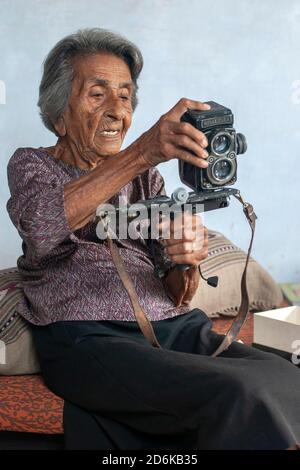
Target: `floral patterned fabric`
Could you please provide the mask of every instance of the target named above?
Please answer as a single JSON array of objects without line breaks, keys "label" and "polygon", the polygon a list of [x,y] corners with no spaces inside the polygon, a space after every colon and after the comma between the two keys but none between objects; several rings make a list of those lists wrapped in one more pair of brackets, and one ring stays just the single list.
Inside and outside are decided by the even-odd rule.
[{"label": "floral patterned fabric", "polygon": [[24,375],[22,376],[0,376],[0,431],[7,431],[30,432],[49,434],[59,434],[63,433],[62,417],[64,401],[52,393],[45,385],[40,375]]}]

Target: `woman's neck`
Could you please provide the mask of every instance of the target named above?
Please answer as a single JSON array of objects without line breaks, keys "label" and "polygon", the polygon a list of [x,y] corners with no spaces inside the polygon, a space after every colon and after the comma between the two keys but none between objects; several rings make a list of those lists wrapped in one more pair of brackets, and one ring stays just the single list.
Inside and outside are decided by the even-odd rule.
[{"label": "woman's neck", "polygon": [[89,155],[88,159],[85,155],[79,155],[77,149],[73,149],[71,145],[66,142],[61,138],[59,138],[55,146],[45,147],[45,150],[53,156],[53,157],[66,163],[82,169],[89,169],[91,170],[99,166],[103,161],[103,159],[99,159],[99,156],[95,155]]}]

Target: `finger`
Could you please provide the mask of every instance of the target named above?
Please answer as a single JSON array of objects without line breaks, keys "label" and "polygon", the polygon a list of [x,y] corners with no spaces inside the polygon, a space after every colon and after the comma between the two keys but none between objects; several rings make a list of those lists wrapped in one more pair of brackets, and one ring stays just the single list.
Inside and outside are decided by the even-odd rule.
[{"label": "finger", "polygon": [[164,116],[166,116],[170,119],[175,120],[175,121],[180,120],[181,116],[189,109],[204,110],[209,110],[210,106],[206,104],[199,101],[192,100],[185,98],[181,98],[177,104]]},{"label": "finger", "polygon": [[161,238],[165,239],[170,238],[182,239],[191,240],[200,239],[205,237],[205,233],[204,226],[200,218],[190,218],[182,220],[180,215],[179,217],[175,217],[175,221],[166,220],[162,222],[158,225],[158,229],[162,235],[161,234]]},{"label": "finger", "polygon": [[[208,234],[207,228],[203,225],[203,221],[201,215],[191,213],[187,208],[182,209],[184,210],[176,211],[174,210],[167,214],[163,213],[159,213],[158,220],[154,222],[156,229],[163,229],[166,227],[171,227],[172,229],[177,228],[184,227],[188,229],[198,230],[203,229]],[[172,214],[173,218],[170,218]]]},{"label": "finger", "polygon": [[169,245],[179,243],[180,241],[185,242],[183,241],[194,242],[203,242],[205,238],[204,230],[200,229],[195,229],[187,230],[184,228],[168,232],[162,232],[163,235],[167,233],[167,236],[162,236],[162,239],[166,240],[166,241],[165,245]]},{"label": "finger", "polygon": [[171,219],[171,213],[167,215],[164,214],[160,221],[158,222],[157,227],[164,228],[170,226],[172,230],[177,229],[183,228],[192,229],[197,229],[204,228],[203,222],[200,216],[193,215],[189,213],[186,209],[185,211],[179,213],[179,212],[174,211],[174,217],[175,218]]},{"label": "finger", "polygon": [[173,137],[169,135],[166,142],[163,145],[164,151],[165,157],[166,155],[167,160],[178,158],[197,167],[203,168],[207,168],[209,165],[203,157],[195,156],[194,154],[179,147],[176,147],[172,141]]},{"label": "finger", "polygon": [[185,240],[178,243],[168,244],[164,247],[164,251],[168,256],[171,255],[182,255],[195,253],[200,252],[203,248],[207,248],[207,243],[202,239],[203,240],[189,241]]},{"label": "finger", "polygon": [[177,264],[188,264],[198,266],[201,262],[202,261],[207,258],[208,254],[208,249],[204,249],[199,252],[190,254],[185,254],[181,255],[181,254],[174,255],[170,255],[169,257],[170,261],[171,261]]},{"label": "finger", "polygon": [[193,139],[186,135],[180,134],[176,135],[173,135],[172,139],[172,143],[175,147],[180,149],[181,150],[186,150],[198,157],[206,159],[209,155],[209,153],[200,145],[193,140]]},{"label": "finger", "polygon": [[187,229],[183,227],[175,229],[172,229],[172,227],[166,227],[161,230],[160,234],[161,234],[160,238],[163,245],[169,245],[174,244],[185,241],[189,241],[192,242],[198,240],[204,240],[204,233],[201,233],[201,229],[194,228],[196,229]]},{"label": "finger", "polygon": [[170,132],[180,135],[185,135],[189,137],[193,140],[203,148],[206,148],[208,145],[208,141],[206,135],[191,124],[186,122],[170,122],[168,127]]},{"label": "finger", "polygon": [[203,158],[201,157],[195,156],[191,153],[187,151],[182,150],[171,144],[170,145],[170,153],[172,153],[173,157],[173,158],[177,158],[183,161],[191,164],[197,167],[202,168],[207,168],[209,165],[207,161]]},{"label": "finger", "polygon": [[179,246],[182,245],[183,247],[181,252],[184,253],[186,248],[186,252],[191,252],[192,248],[195,252],[195,250],[199,250],[203,248],[208,246],[208,238],[202,235],[192,239],[186,238],[178,239],[172,238],[160,240],[163,247],[166,252],[170,250],[168,249],[177,245]]}]

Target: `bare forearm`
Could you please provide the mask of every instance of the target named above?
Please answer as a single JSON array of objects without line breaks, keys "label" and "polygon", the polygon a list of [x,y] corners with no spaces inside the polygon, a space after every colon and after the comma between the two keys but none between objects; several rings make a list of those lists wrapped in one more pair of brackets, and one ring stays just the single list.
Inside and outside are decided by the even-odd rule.
[{"label": "bare forearm", "polygon": [[110,157],[99,166],[87,174],[66,184],[64,190],[65,209],[70,229],[73,231],[82,227],[94,217],[97,207],[108,200],[130,181],[140,174],[146,171],[150,167],[140,158],[138,149],[135,143],[123,151],[115,155]]},{"label": "bare forearm", "polygon": [[182,271],[176,268],[172,268],[164,279],[164,284],[166,289],[174,301],[177,307],[183,304],[187,304],[191,301],[195,294],[199,284],[200,275],[199,274],[198,267],[194,266],[187,271]]}]

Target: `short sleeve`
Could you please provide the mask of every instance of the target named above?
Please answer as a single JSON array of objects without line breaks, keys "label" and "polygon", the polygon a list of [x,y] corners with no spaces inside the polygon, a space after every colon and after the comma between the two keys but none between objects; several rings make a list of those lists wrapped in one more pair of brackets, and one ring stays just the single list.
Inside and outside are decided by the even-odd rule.
[{"label": "short sleeve", "polygon": [[11,196],[7,203],[7,210],[12,221],[26,245],[26,254],[32,262],[37,262],[46,255],[50,254],[52,250],[64,240],[70,236],[71,232],[66,217],[64,205],[64,184],[60,181],[58,177],[40,155],[35,153],[33,149],[18,149],[9,161],[7,170],[9,187]]}]

